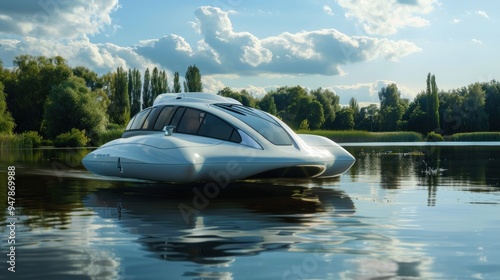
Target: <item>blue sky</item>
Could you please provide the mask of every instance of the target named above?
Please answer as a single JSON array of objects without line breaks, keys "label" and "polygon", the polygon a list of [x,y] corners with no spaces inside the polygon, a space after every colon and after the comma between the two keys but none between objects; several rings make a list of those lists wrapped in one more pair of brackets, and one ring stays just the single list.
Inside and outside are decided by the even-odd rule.
[{"label": "blue sky", "polygon": [[470,1],[460,0],[371,0],[291,1],[225,0],[199,1],[72,0],[2,0],[0,4],[0,57],[5,67],[11,67],[13,57],[22,54],[43,55],[48,56],[63,55],[71,66],[84,65],[102,74],[119,66],[144,70],[156,66],[168,72],[170,83],[176,70],[183,76],[189,65],[196,64],[201,70],[205,91],[217,91],[226,86],[236,89],[245,89],[257,95],[280,86],[300,85],[312,89],[320,87],[334,90],[341,98],[341,103],[345,104],[354,96],[362,105],[377,102],[380,88],[392,82],[396,83],[405,97],[411,99],[425,87],[425,80],[428,72],[435,74],[439,89],[449,90],[473,83],[499,79],[500,74],[498,46],[500,42],[500,2],[487,0]]}]

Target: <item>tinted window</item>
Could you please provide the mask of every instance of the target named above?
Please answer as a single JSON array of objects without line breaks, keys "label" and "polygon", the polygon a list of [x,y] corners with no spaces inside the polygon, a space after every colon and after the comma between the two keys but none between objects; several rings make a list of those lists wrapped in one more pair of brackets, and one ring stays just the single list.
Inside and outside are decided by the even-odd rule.
[{"label": "tinted window", "polygon": [[291,145],[292,141],[290,137],[283,127],[276,121],[271,117],[262,111],[248,107],[240,105],[228,104],[216,104],[215,107],[221,109],[239,119],[244,122],[267,139],[272,143],[276,145]]},{"label": "tinted window", "polygon": [[135,115],[129,122],[125,130],[129,130],[131,127],[135,119]]},{"label": "tinted window", "polygon": [[152,130],[156,120],[162,108],[163,107],[153,107],[150,113],[144,123],[142,127],[142,129],[145,129]]},{"label": "tinted window", "polygon": [[171,106],[165,106],[161,111],[157,119],[153,129],[156,130],[162,130],[164,126],[168,125],[175,111],[175,107]]},{"label": "tinted window", "polygon": [[202,111],[190,108],[187,108],[180,121],[177,130],[177,132],[182,133],[193,134],[197,134],[199,128],[205,117],[206,113]]},{"label": "tinted window", "polygon": [[141,129],[143,125],[144,122],[149,114],[151,110],[150,108],[148,109],[146,109],[138,113],[134,118],[134,120],[131,126],[130,125],[130,129]]},{"label": "tinted window", "polygon": [[198,135],[229,141],[238,143],[241,142],[241,137],[234,128],[219,118],[208,113],[203,120],[200,129],[199,127]]},{"label": "tinted window", "polygon": [[181,118],[184,113],[184,112],[186,108],[184,107],[178,107],[172,118],[172,119],[169,124],[172,125],[174,125],[176,127],[175,131],[177,131],[178,125]]}]

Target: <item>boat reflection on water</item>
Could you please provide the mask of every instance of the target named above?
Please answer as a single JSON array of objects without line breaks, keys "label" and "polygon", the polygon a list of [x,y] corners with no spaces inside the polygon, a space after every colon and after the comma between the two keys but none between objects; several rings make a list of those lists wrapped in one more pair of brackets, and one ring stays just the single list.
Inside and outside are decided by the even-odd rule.
[{"label": "boat reflection on water", "polygon": [[120,219],[119,224],[130,233],[139,235],[138,241],[157,257],[172,261],[189,261],[202,264],[222,264],[231,262],[238,256],[253,255],[272,250],[303,250],[303,246],[295,248],[295,244],[305,241],[303,235],[325,223],[326,216],[331,222],[331,217],[351,215],[356,212],[353,202],[343,191],[328,188],[291,185],[280,185],[256,183],[237,183],[220,190],[217,196],[210,198],[203,196],[205,186],[166,186],[158,184],[124,187],[113,189],[101,189],[88,195],[84,203],[102,217]]}]

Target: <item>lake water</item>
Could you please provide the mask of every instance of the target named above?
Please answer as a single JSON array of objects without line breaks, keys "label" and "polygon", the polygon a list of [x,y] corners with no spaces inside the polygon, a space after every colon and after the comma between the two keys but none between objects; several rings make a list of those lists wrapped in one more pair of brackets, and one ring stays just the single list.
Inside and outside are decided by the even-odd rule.
[{"label": "lake water", "polygon": [[[371,144],[344,145],[358,160],[351,170],[339,178],[327,180],[257,181],[231,184],[214,194],[201,185],[160,184],[137,181],[111,180],[90,174],[81,166],[80,160],[89,150],[53,149],[0,151],[0,183],[1,230],[0,278],[7,279],[311,279],[500,279],[500,142],[478,147],[476,143],[458,146],[418,144],[383,146]],[[15,166],[14,213],[8,211],[8,166]],[[7,262],[12,258],[12,244],[15,252],[15,264]],[[13,264],[15,272],[9,271]]]}]

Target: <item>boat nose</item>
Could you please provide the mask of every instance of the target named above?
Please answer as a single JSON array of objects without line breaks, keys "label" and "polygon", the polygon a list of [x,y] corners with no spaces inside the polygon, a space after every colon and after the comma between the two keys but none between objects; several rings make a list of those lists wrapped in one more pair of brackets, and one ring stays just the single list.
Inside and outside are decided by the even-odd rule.
[{"label": "boat nose", "polygon": [[94,157],[93,152],[91,152],[84,157],[83,157],[81,161],[83,166],[88,170],[91,171],[89,170],[93,169],[92,160]]},{"label": "boat nose", "polygon": [[354,164],[356,160],[355,157],[342,147],[341,146],[342,152],[340,155],[341,159],[348,162],[351,162],[351,164]]},{"label": "boat nose", "polygon": [[337,157],[337,161],[341,161],[342,162],[346,165],[348,165],[346,171],[354,164],[356,160],[355,157],[342,147],[340,146],[339,145],[338,150],[336,156]]},{"label": "boat nose", "polygon": [[337,144],[334,148],[330,150],[330,151],[335,158],[333,165],[326,170],[320,177],[333,177],[338,176],[344,173],[349,170],[356,161],[354,157],[349,152],[339,145]]}]

